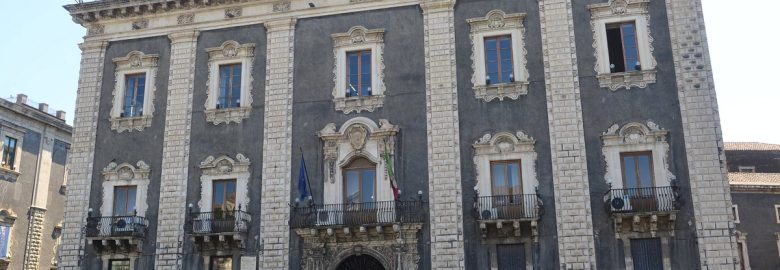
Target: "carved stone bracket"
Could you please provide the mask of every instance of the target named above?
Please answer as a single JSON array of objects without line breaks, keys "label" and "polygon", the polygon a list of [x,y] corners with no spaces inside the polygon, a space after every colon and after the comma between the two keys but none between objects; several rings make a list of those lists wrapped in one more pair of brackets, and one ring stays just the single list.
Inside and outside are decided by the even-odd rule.
[{"label": "carved stone bracket", "polygon": [[616,240],[624,237],[624,234],[646,234],[651,237],[657,237],[661,232],[672,237],[675,235],[675,224],[677,217],[677,211],[671,211],[667,212],[656,212],[644,213],[622,214],[615,214],[612,216]]}]

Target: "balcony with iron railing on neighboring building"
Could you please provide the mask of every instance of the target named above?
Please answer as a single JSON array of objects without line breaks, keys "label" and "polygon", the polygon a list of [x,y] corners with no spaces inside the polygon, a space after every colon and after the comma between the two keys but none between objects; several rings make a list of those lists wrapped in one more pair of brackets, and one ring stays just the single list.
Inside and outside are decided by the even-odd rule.
[{"label": "balcony with iron railing on neighboring building", "polygon": [[665,230],[673,233],[674,223],[676,219],[676,215],[680,208],[681,204],[680,196],[677,186],[671,186],[632,188],[610,189],[604,194],[605,208],[607,212],[611,215],[615,224],[616,234],[622,231],[641,232],[645,231],[654,234],[660,230]]},{"label": "balcony with iron railing on neighboring building", "polygon": [[477,192],[474,199],[474,215],[478,221],[483,238],[486,238],[490,235],[497,234],[507,234],[510,230],[513,235],[518,237],[523,235],[523,230],[527,230],[535,239],[538,234],[537,227],[539,219],[544,212],[543,204],[538,194],[495,195],[489,196],[479,196]]},{"label": "balcony with iron railing on neighboring building", "polygon": [[136,214],[131,216],[89,216],[86,221],[85,234],[88,241],[98,252],[121,253],[138,252],[147,234],[149,221],[145,218]]},{"label": "balcony with iron railing on neighboring building", "polygon": [[226,247],[231,248],[243,248],[251,222],[251,215],[247,212],[242,210],[239,204],[239,208],[234,210],[225,210],[215,209],[211,212],[192,212],[192,206],[189,207],[189,216],[187,230],[193,241],[201,250],[222,248]]}]

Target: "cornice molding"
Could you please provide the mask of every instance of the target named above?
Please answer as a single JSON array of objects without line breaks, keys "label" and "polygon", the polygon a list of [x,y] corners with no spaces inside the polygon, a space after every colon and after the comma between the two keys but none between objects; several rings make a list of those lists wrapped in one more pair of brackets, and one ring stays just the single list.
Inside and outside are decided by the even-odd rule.
[{"label": "cornice molding", "polygon": [[182,32],[178,32],[170,34],[168,36],[172,44],[177,43],[189,42],[193,42],[196,41],[199,35],[199,31],[184,31]]}]

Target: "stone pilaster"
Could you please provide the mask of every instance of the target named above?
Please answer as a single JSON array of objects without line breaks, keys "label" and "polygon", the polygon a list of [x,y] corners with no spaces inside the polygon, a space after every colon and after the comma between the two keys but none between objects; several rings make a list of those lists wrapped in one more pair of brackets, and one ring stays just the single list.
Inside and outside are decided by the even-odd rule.
[{"label": "stone pilaster", "polygon": [[732,234],[734,226],[730,210],[732,206],[729,185],[726,177],[725,159],[717,104],[705,30],[701,0],[666,0],[667,8],[680,105],[690,183],[692,196],[700,263],[702,269],[738,269],[738,256],[736,252],[736,240]]},{"label": "stone pilaster", "polygon": [[67,193],[65,208],[64,226],[62,234],[61,257],[60,269],[78,269],[82,246],[84,245],[82,230],[86,216],[88,205],[88,200],[91,186],[97,125],[100,94],[104,60],[107,41],[86,41],[80,45],[82,54],[74,121],[73,138],[67,165],[69,169]]},{"label": "stone pilaster", "polygon": [[464,269],[464,259],[463,214],[460,157],[456,67],[455,58],[454,11],[455,0],[426,0],[421,3],[424,17],[426,69],[426,94],[429,186],[431,241],[431,269]]},{"label": "stone pilaster", "polygon": [[23,270],[35,270],[39,269],[40,259],[40,255],[42,240],[44,223],[46,210],[41,208],[31,207],[30,209],[27,235],[23,266]]},{"label": "stone pilaster", "polygon": [[177,269],[181,263],[179,257],[182,251],[180,241],[183,241],[186,209],[186,195],[188,176],[193,91],[195,60],[198,31],[176,33],[169,35],[171,42],[171,50],[167,105],[166,109],[161,178],[161,185],[157,231],[157,243],[155,269]]},{"label": "stone pilaster", "polygon": [[267,30],[267,57],[265,93],[263,150],[261,212],[261,237],[264,242],[264,249],[259,261],[261,269],[289,269],[289,245],[290,231],[288,223],[289,219],[289,206],[291,187],[292,116],[294,36],[295,18],[287,18],[263,23]]},{"label": "stone pilaster", "polygon": [[545,77],[553,175],[555,194],[555,214],[557,218],[558,249],[561,269],[592,269],[596,267],[591,205],[590,199],[581,105],[571,0],[539,0],[544,55]]}]

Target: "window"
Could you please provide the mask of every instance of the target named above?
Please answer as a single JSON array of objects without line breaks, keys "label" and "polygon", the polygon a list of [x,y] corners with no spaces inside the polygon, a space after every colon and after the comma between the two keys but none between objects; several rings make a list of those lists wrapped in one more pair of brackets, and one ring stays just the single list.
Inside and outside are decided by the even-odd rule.
[{"label": "window", "polygon": [[236,180],[218,180],[213,182],[212,210],[215,212],[220,212],[233,211],[237,209],[236,200]]},{"label": "window", "polygon": [[662,247],[660,238],[645,238],[643,239],[630,239],[631,253],[634,269],[664,269]]},{"label": "window", "polygon": [[631,152],[629,153],[621,153],[624,187],[629,189],[638,188],[650,188],[654,187],[652,157],[652,152]]},{"label": "window", "polygon": [[514,82],[512,44],[512,39],[510,35],[503,35],[505,36],[489,37],[485,37],[484,41],[485,53],[485,62],[487,74],[486,79],[486,85],[494,84]]},{"label": "window", "polygon": [[154,104],[155,82],[158,66],[159,55],[153,54],[145,54],[139,51],[131,51],[127,56],[112,59],[115,65],[115,82],[113,94],[113,106],[110,112],[111,129],[121,133],[125,131],[141,131],[145,128],[151,126]]},{"label": "window", "polygon": [[634,22],[626,22],[620,23],[606,25],[607,43],[609,53],[610,71],[612,73],[641,70],[639,55],[638,53],[636,27]]},{"label": "window", "polygon": [[232,39],[222,43],[219,47],[207,48],[208,58],[208,72],[207,97],[204,113],[207,121],[216,125],[223,123],[239,123],[249,117],[252,105],[252,96],[251,89],[253,80],[252,76],[255,44],[251,43],[240,44]]},{"label": "window", "polygon": [[358,96],[370,96],[372,93],[371,82],[372,84],[371,75],[372,64],[371,55],[371,50],[359,51],[347,52],[347,81],[348,85],[345,91],[345,97]]},{"label": "window", "polygon": [[739,172],[751,173],[755,173],[756,171],[756,170],[755,166],[739,166],[738,169]]},{"label": "window", "polygon": [[628,123],[622,126],[615,124],[602,133],[601,139],[603,144],[602,153],[607,165],[604,178],[613,189],[647,188],[654,187],[667,187],[672,186],[672,182],[675,177],[671,172],[668,163],[669,147],[667,138],[668,132],[653,122],[648,121],[646,124],[635,122]]},{"label": "window", "polygon": [[526,265],[525,252],[524,244],[497,244],[496,247],[496,264],[498,270],[509,270],[526,269]]},{"label": "window", "polygon": [[2,152],[2,162],[0,165],[4,168],[10,170],[16,170],[16,166],[17,144],[17,139],[7,136],[6,136],[4,140]]},{"label": "window", "polygon": [[9,250],[10,240],[11,228],[13,228],[9,225],[4,224],[0,224],[0,259],[7,259]]},{"label": "window", "polygon": [[130,261],[129,259],[112,259],[110,260],[109,261],[109,265],[108,269],[111,270],[131,270],[131,266]]},{"label": "window", "polygon": [[132,216],[136,214],[136,194],[137,190],[136,186],[116,186],[114,189],[114,193],[113,216]]},{"label": "window", "polygon": [[733,218],[735,223],[740,223],[739,216],[738,205],[734,204],[733,206],[732,204],[732,212]]},{"label": "window", "polygon": [[780,205],[775,205],[776,222],[779,224],[780,224]]},{"label": "window", "polygon": [[376,202],[376,187],[375,183],[376,165],[364,158],[357,158],[344,168],[344,182],[345,194],[344,201],[347,204]]},{"label": "window", "polygon": [[137,117],[143,115],[144,97],[145,82],[146,74],[134,74],[132,75],[126,75],[125,78],[126,82],[125,87],[126,85],[123,109],[119,117]]},{"label": "window", "polygon": [[745,253],[743,253],[744,246],[743,243],[739,242],[737,242],[737,246],[739,259],[740,263],[740,270],[744,270],[748,268],[746,268],[745,259]]},{"label": "window", "polygon": [[520,170],[520,160],[515,160],[513,161],[495,161],[491,162],[492,193],[495,196],[504,196],[521,195],[523,194]]},{"label": "window", "polygon": [[231,270],[233,269],[232,264],[232,257],[228,256],[212,256],[210,259],[209,269],[212,270]]},{"label": "window", "polygon": [[362,26],[354,26],[345,33],[337,33],[331,35],[334,45],[334,58],[335,62],[334,77],[334,88],[332,93],[334,100],[335,110],[346,113],[366,111],[372,112],[383,106],[385,86],[383,80],[384,72],[383,56],[384,44],[384,29],[368,29]]},{"label": "window", "polygon": [[656,82],[656,62],[653,56],[652,38],[648,24],[650,17],[647,1],[636,1],[610,0],[606,3],[598,3],[588,5],[591,15],[591,21],[594,44],[595,68],[600,86],[615,91],[622,88],[629,89],[633,87],[644,88],[649,84]]},{"label": "window", "polygon": [[219,66],[220,74],[220,83],[217,109],[233,108],[240,107],[241,83],[241,64],[229,64]]}]

